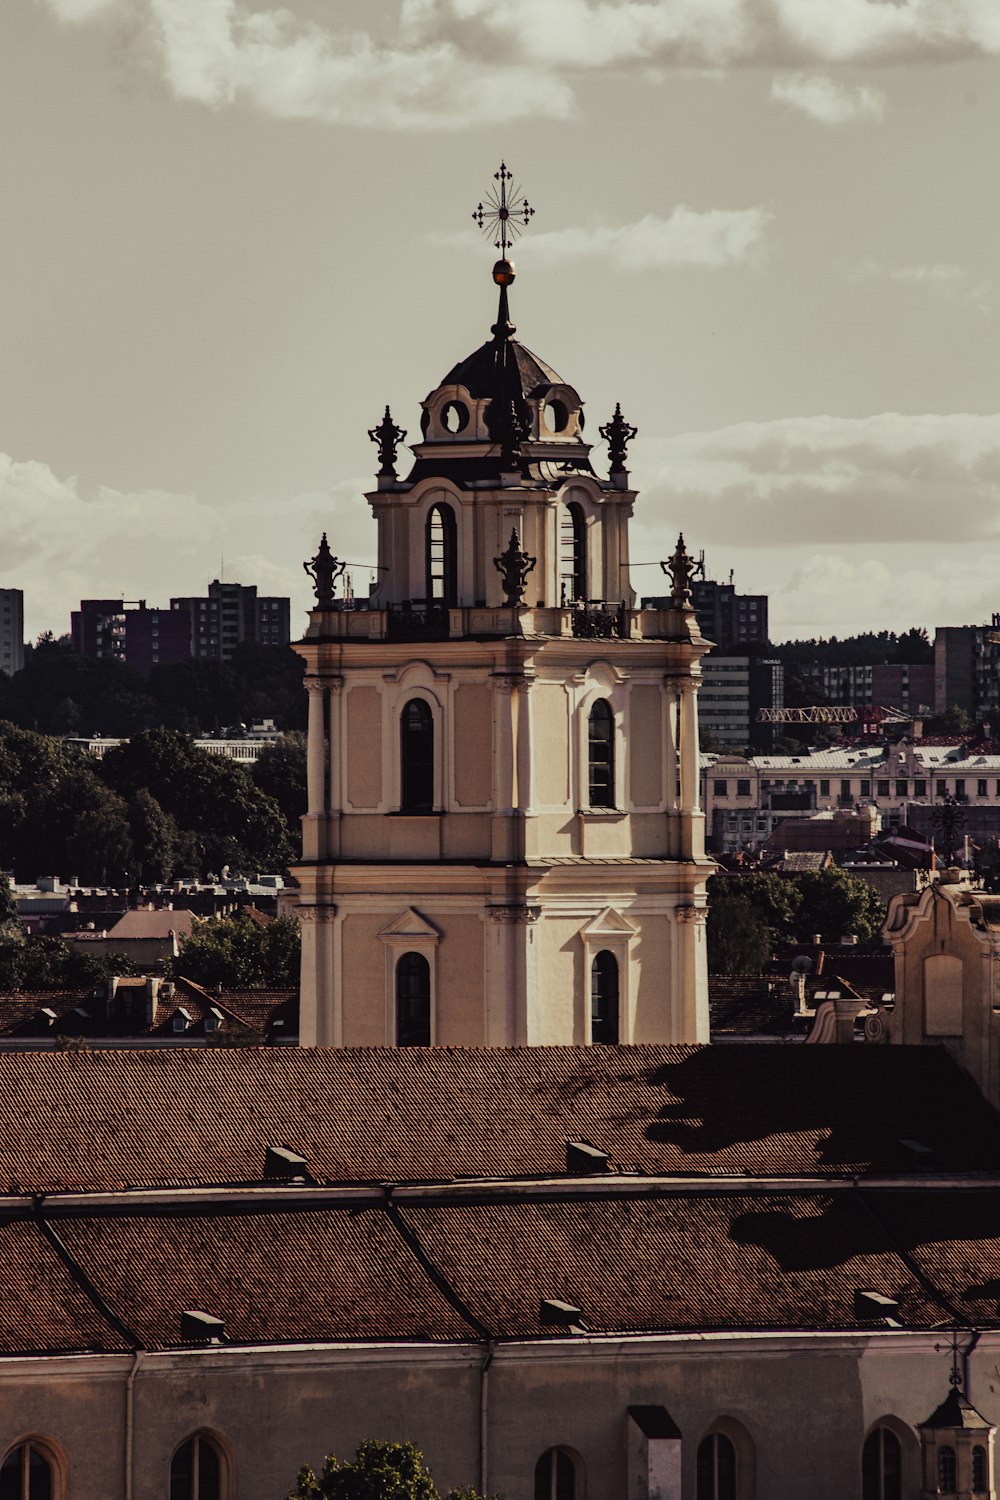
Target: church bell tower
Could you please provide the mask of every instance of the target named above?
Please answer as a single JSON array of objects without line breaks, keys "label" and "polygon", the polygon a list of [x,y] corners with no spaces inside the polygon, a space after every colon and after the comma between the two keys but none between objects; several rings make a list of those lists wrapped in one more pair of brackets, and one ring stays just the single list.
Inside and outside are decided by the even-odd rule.
[{"label": "church bell tower", "polygon": [[715,865],[705,857],[699,782],[696,694],[704,642],[690,604],[689,561],[681,538],[671,563],[671,609],[641,610],[629,585],[629,522],[636,499],[625,464],[634,432],[618,409],[601,431],[611,455],[607,476],[596,473],[585,437],[583,403],[576,389],[516,339],[509,308],[510,242],[532,213],[502,164],[488,201],[473,217],[496,235],[498,310],[488,341],[451,369],[422,403],[421,435],[405,478],[396,473],[403,433],[388,411],[371,433],[381,461],[375,489],[367,496],[378,526],[378,582],[366,601],[336,597],[342,567],[324,540],[310,565],[317,601],[301,643],[309,698],[308,793],[299,878],[303,943],[300,1034],[303,1045],[490,1045],[688,1043],[708,1041],[705,884]]}]

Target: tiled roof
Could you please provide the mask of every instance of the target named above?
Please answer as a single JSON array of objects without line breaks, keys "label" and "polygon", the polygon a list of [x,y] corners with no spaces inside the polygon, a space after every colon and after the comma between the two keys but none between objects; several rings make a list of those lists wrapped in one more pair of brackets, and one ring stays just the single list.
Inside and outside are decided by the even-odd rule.
[{"label": "tiled roof", "polygon": [[153,1185],[257,1182],[268,1144],[281,1143],[303,1154],[316,1181],[415,1181],[450,1177],[538,1176],[565,1172],[565,1140],[583,1138],[609,1151],[616,1166],[656,1173],[832,1174],[900,1169],[899,1139],[916,1138],[931,1146],[944,1169],[1000,1168],[1000,1119],[984,1104],[970,1080],[938,1048],[800,1047],[755,1045],[699,1048],[351,1049],[198,1048],[0,1053],[0,1190],[49,1192]]},{"label": "tiled roof", "polygon": [[138,939],[165,938],[174,933],[181,935],[189,934],[199,919],[192,911],[184,909],[140,909],[127,911],[108,932],[108,939]]},{"label": "tiled roof", "polygon": [[0,1354],[73,1352],[77,1351],[112,1352],[128,1349],[127,1341],[84,1291],[36,1222],[22,1218],[0,1220]]}]

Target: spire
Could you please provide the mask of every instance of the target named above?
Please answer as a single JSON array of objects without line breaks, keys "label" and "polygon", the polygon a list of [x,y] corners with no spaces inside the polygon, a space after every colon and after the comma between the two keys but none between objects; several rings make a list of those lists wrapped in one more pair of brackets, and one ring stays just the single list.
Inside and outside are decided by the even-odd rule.
[{"label": "spire", "polygon": [[497,187],[489,189],[485,202],[481,201],[471,216],[482,231],[494,237],[494,245],[501,253],[492,270],[493,280],[500,287],[497,319],[490,329],[493,334],[493,394],[487,414],[487,424],[494,442],[499,443],[501,468],[506,472],[516,471],[521,462],[520,447],[530,428],[529,415],[523,397],[512,340],[516,328],[510,320],[508,289],[516,277],[515,267],[507,252],[535,213],[519,187],[512,190],[513,175],[503,161],[494,176]]}]

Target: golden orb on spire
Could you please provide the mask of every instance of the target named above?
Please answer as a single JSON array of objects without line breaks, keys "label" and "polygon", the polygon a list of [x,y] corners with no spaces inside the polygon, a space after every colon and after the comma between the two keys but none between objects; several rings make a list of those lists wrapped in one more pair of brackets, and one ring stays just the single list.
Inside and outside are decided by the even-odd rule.
[{"label": "golden orb on spire", "polygon": [[496,262],[493,268],[492,274],[494,282],[499,286],[509,286],[515,280],[516,270],[512,261],[505,257]]}]

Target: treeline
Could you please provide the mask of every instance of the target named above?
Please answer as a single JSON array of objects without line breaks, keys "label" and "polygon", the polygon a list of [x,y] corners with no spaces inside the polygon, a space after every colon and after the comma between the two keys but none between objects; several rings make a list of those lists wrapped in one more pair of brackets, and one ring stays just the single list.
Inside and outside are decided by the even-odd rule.
[{"label": "treeline", "polygon": [[838,941],[844,934],[854,934],[862,945],[877,944],[885,918],[885,906],[872,886],[837,867],[786,875],[767,872],[715,875],[708,883],[709,908],[707,933],[709,970],[719,974],[758,974],[766,967],[776,946],[810,941],[817,933],[826,941]]},{"label": "treeline", "polygon": [[930,664],[933,660],[933,646],[925,629],[915,627],[899,635],[891,631],[869,632],[841,639],[837,637],[788,641],[770,647],[776,657],[788,666],[815,662],[830,666],[897,664]]},{"label": "treeline", "polygon": [[99,760],[58,739],[0,722],[0,869],[13,869],[19,881],[34,881],[40,874],[76,875],[84,885],[122,887],[166,882],[181,877],[203,879],[226,868],[234,875],[283,870],[297,852],[297,817],[304,811],[305,753],[303,737],[293,735],[264,750],[252,769],[197,748],[186,734],[164,729],[144,730]]},{"label": "treeline", "polygon": [[307,698],[302,689],[303,661],[288,647],[237,646],[230,663],[194,660],[154,667],[147,678],[118,662],[80,656],[66,640],[53,640],[49,635],[27,649],[24,669],[9,678],[0,673],[0,719],[44,734],[125,737],[159,726],[193,735],[211,734],[233,726],[272,718],[281,730],[304,730]]}]

